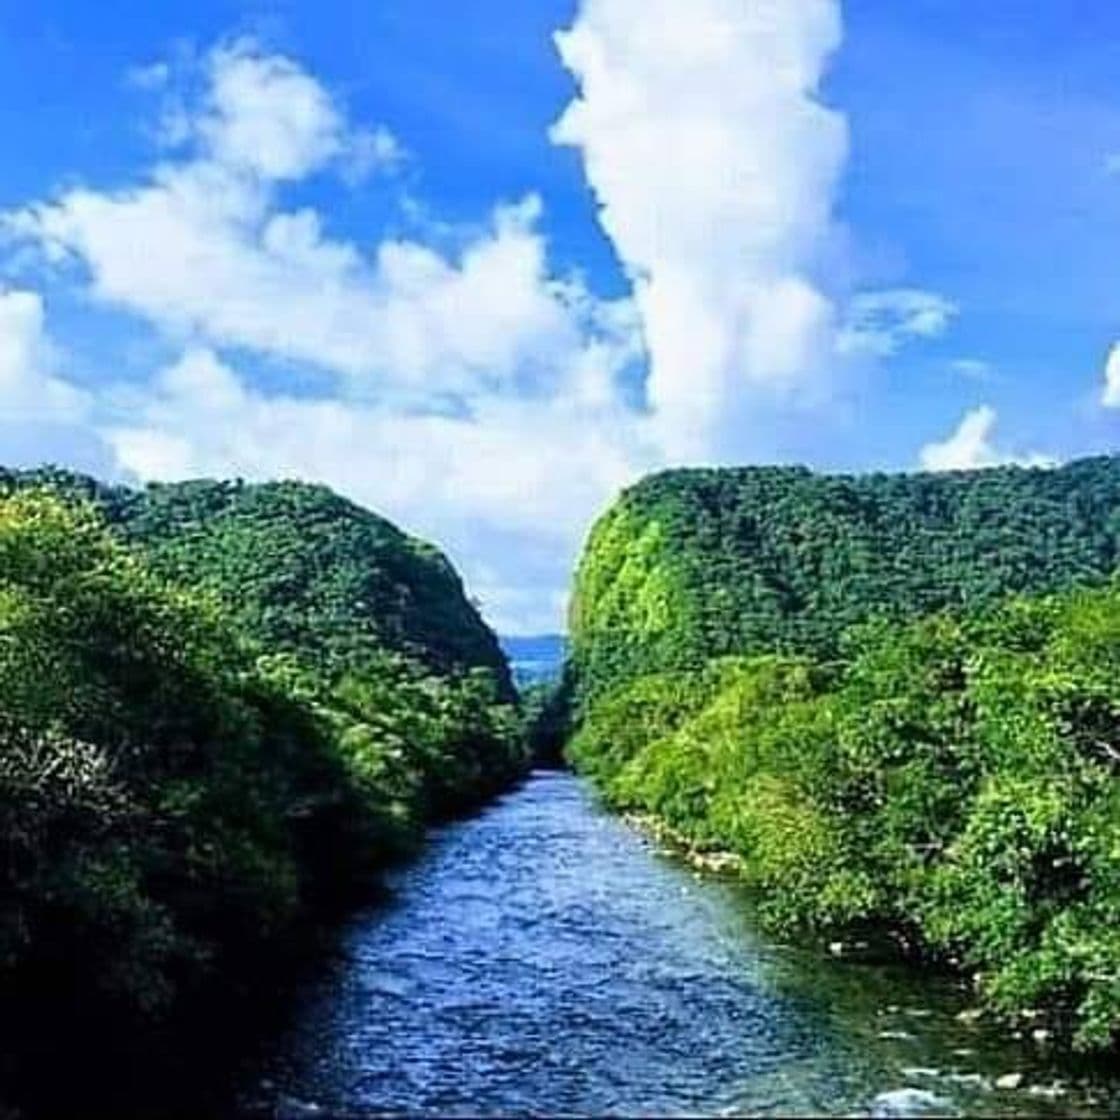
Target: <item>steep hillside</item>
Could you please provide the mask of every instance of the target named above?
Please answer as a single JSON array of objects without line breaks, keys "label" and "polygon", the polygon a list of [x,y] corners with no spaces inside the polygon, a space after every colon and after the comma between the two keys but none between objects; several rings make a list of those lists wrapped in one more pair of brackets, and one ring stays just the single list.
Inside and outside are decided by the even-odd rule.
[{"label": "steep hillside", "polygon": [[173,583],[213,594],[243,633],[269,652],[297,652],[339,670],[383,650],[407,656],[440,673],[479,668],[493,673],[505,698],[512,696],[507,663],[494,636],[467,597],[457,573],[439,550],[400,531],[394,524],[320,486],[293,481],[254,485],[236,481],[200,480],[150,486],[142,490],[106,486],[92,479],[62,471],[0,472],[0,481],[19,487],[44,486],[66,497],[93,501],[125,540],[141,548],[150,566]]},{"label": "steep hillside", "polygon": [[657,476],[631,489],[595,527],[580,568],[573,611],[573,659],[540,735],[568,732],[567,755],[617,807],[655,815],[692,847],[729,853],[742,878],[762,892],[764,914],[779,925],[808,928],[827,938],[892,936],[911,951],[970,971],[978,998],[1037,1037],[1107,1051],[1120,1039],[1120,781],[1120,586],[1114,578],[1120,505],[1120,459],[1095,459],[1052,471],[1001,470],[945,476],[829,478],[798,470],[686,471]]},{"label": "steep hillside", "polygon": [[[510,784],[527,764],[506,662],[450,566],[436,551],[318,486],[191,483],[136,492],[65,473],[6,474],[0,484],[0,865],[0,1034],[21,1039],[36,1062],[70,1045],[60,1024],[97,1023],[103,1036],[164,1021],[201,991],[226,991],[330,900],[370,881],[370,872],[417,845],[427,822],[473,805]],[[14,1049],[0,1061],[0,1079],[13,1082]]]},{"label": "steep hillside", "polygon": [[1049,592],[1074,582],[1097,583],[1115,568],[1120,530],[1120,459],[1098,457],[1053,470],[1009,468],[958,474],[823,476],[798,467],[671,471],[647,478],[626,492],[593,528],[577,574],[571,618],[572,657],[583,687],[601,688],[640,672],[698,665],[713,655],[752,652],[810,653],[827,659],[840,653],[842,636],[852,625],[877,615],[900,619],[944,608],[976,608],[1012,592]]},{"label": "steep hillside", "polygon": [[121,519],[127,536],[144,548],[154,566],[172,580],[215,591],[235,620],[275,648],[301,650],[343,665],[380,648],[413,657],[437,671],[455,671],[477,666],[492,671],[509,695],[508,668],[496,640],[466,596],[458,575],[440,551],[399,531],[393,524],[320,486],[289,482],[260,485],[202,481],[149,487],[124,506]]}]

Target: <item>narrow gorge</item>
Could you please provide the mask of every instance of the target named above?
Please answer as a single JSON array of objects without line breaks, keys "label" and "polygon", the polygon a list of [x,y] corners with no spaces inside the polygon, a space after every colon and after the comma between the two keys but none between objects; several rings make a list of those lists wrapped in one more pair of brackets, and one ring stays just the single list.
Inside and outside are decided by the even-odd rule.
[{"label": "narrow gorge", "polygon": [[[3,476],[0,498],[3,876],[4,1104],[18,1115],[304,1116],[873,1114],[1108,1115],[1120,1102],[1107,1068],[1120,1019],[1117,993],[1120,603],[1113,575],[1120,534],[1120,460],[1096,458],[1055,470],[1004,469],[946,476],[821,476],[795,468],[668,472],[628,489],[594,526],[575,578],[570,639],[497,639],[442,553],[320,486],[201,481],[132,490],[53,470]],[[68,1053],[72,1077],[51,1076]]]}]

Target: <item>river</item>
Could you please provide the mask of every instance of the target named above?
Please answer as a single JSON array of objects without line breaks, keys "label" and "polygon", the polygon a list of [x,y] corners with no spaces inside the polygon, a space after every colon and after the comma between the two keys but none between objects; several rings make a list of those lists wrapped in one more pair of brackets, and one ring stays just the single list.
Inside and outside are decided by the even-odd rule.
[{"label": "river", "polygon": [[[237,1091],[239,1111],[257,1115],[703,1115],[912,1114],[928,1108],[986,1115],[1108,1114],[1110,1098],[1047,1069],[1033,1045],[957,1016],[968,1005],[958,984],[904,967],[848,962],[780,943],[758,931],[749,901],[733,883],[698,875],[597,806],[587,787],[570,774],[541,772],[478,817],[437,830],[422,858],[394,875],[389,900],[356,915],[341,932],[336,954],[297,992],[286,1024],[242,1070]],[[1015,1089],[995,1086],[1007,1074],[1023,1075]]]}]

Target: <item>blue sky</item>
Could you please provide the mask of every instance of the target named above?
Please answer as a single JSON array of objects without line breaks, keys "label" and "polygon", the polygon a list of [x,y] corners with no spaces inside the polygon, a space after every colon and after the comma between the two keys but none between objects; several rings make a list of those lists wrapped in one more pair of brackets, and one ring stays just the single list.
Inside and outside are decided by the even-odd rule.
[{"label": "blue sky", "polygon": [[319,478],[446,547],[494,624],[511,633],[559,627],[569,572],[590,522],[618,489],[648,470],[685,463],[799,461],[824,469],[940,469],[1054,461],[1112,450],[1120,425],[1119,289],[1113,260],[1120,227],[1120,8],[1104,3],[852,0],[644,0],[292,3],[58,3],[0,7],[0,129],[9,157],[0,168],[0,461],[24,464],[48,459],[131,481],[202,474]]}]

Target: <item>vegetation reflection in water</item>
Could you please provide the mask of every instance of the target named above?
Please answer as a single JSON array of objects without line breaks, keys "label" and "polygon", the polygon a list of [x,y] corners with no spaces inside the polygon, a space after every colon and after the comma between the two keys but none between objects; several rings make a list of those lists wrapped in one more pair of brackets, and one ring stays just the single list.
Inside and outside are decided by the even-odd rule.
[{"label": "vegetation reflection in water", "polygon": [[241,1105],[251,1112],[330,1110],[362,1115],[655,1114],[855,1114],[922,1107],[936,1098],[955,1111],[992,1116],[1108,1112],[1105,1087],[1090,1089],[1040,1064],[1028,1046],[959,1016],[967,1000],[952,980],[906,969],[832,960],[805,949],[773,942],[757,930],[749,900],[734,884],[696,874],[594,804],[583,784],[567,774],[540,774],[481,817],[443,829],[422,859],[397,875],[392,900],[355,918],[332,965],[299,993],[289,1029],[243,1082]]}]

